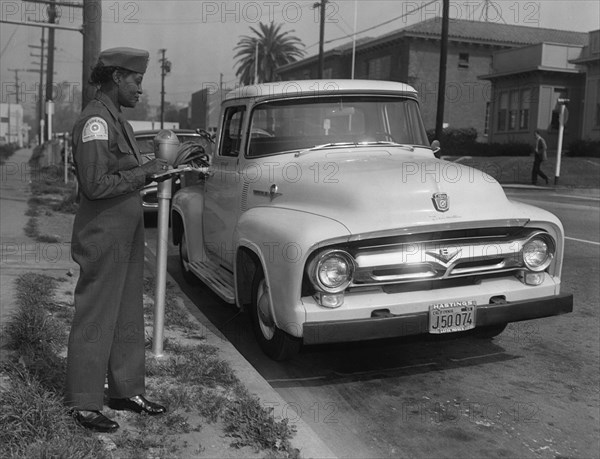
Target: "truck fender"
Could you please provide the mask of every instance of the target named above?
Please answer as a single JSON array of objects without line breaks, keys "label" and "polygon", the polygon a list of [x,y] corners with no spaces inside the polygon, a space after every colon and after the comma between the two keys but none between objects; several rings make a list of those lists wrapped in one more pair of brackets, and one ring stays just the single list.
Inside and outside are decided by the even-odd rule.
[{"label": "truck fender", "polygon": [[271,305],[278,305],[277,310],[271,311],[275,324],[281,329],[295,336],[299,336],[298,324],[304,322],[305,312],[300,300],[305,263],[311,252],[320,246],[348,241],[350,233],[346,227],[339,222],[328,217],[295,210],[271,207],[255,207],[244,213],[239,220],[233,236],[236,243],[235,274],[236,300],[241,308],[251,297],[252,279],[258,262],[262,266],[271,299]]},{"label": "truck fender", "polygon": [[195,261],[206,260],[206,255],[204,251],[202,224],[203,225],[204,194],[202,185],[194,185],[182,189],[177,192],[173,198],[171,210],[172,224],[172,240],[175,245],[180,244],[183,232],[185,232],[190,260]]}]

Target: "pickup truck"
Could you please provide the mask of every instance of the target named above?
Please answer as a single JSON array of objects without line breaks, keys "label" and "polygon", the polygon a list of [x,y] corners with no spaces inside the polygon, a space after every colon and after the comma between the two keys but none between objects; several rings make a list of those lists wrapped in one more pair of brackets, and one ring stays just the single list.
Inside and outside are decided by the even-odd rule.
[{"label": "pickup truck", "polygon": [[314,80],[279,82],[242,87],[229,92],[224,99],[211,164],[197,180],[190,180],[173,196],[172,215],[172,241],[179,246],[181,265],[186,280],[200,279],[225,301],[249,312],[254,333],[263,351],[276,361],[291,358],[303,345],[354,341],[424,334],[471,334],[491,338],[502,332],[508,323],[563,314],[572,311],[573,295],[560,292],[565,232],[558,218],[547,211],[508,199],[498,181],[481,171],[435,157],[438,147],[428,142],[415,89],[398,82],[355,80]]}]

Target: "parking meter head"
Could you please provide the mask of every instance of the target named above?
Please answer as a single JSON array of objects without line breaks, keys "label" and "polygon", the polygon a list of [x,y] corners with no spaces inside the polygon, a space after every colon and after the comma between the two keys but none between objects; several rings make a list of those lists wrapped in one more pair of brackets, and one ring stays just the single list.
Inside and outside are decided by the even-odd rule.
[{"label": "parking meter head", "polygon": [[170,166],[173,166],[178,154],[178,151],[180,143],[178,138],[172,130],[162,130],[154,137],[154,148],[156,157],[160,159],[165,159]]}]

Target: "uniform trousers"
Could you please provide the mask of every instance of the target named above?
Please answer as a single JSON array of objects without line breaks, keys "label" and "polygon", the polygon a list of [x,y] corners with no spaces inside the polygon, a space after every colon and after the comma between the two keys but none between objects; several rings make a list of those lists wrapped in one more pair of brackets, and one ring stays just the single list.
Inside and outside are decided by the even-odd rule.
[{"label": "uniform trousers", "polygon": [[69,338],[68,350],[66,390],[65,399],[67,406],[81,410],[101,410],[103,406],[105,381],[108,380],[108,396],[112,398],[127,398],[145,393],[145,342],[143,307],[144,233],[143,214],[138,191],[110,199],[91,201],[83,197],[75,220],[72,243],[72,257],[80,265],[80,275],[75,291],[75,313]]}]

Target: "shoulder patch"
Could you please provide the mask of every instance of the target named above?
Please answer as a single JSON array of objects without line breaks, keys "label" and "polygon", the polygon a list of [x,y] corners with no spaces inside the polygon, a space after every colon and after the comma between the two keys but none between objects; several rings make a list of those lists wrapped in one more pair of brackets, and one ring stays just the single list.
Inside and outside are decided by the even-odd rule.
[{"label": "shoulder patch", "polygon": [[92,117],[87,120],[82,132],[82,142],[86,142],[94,140],[108,140],[108,126],[105,120],[99,117]]}]

